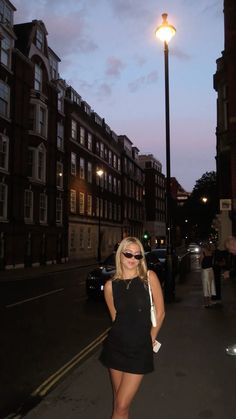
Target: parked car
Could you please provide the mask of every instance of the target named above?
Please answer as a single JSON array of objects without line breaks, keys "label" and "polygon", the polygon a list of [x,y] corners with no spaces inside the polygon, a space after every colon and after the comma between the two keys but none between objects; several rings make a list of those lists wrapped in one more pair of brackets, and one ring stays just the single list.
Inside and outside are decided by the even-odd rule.
[{"label": "parked car", "polygon": [[187,248],[187,252],[189,252],[193,254],[200,254],[201,250],[201,248],[198,244],[194,243],[190,243]]},{"label": "parked car", "polygon": [[[86,289],[87,297],[95,299],[95,298],[99,298],[103,297],[104,291],[104,286],[107,280],[113,276],[115,272],[115,251],[105,259],[103,263],[96,268],[91,271],[87,276],[86,281]],[[158,259],[156,255],[151,254],[151,252],[146,252],[145,255],[147,263],[148,268],[154,271],[157,275],[162,283],[164,280],[164,271],[165,271],[163,263]]]},{"label": "parked car", "polygon": [[[157,274],[163,286],[164,280],[165,282],[166,268],[166,255],[167,249],[165,248],[157,248],[152,250],[151,250],[146,257],[147,258],[152,258],[154,261],[155,259],[161,263],[162,267],[161,271],[159,273],[150,265],[149,264],[149,269],[153,269]],[[173,272],[175,276],[178,273],[179,267],[179,259],[175,252],[172,254],[173,268]]]}]

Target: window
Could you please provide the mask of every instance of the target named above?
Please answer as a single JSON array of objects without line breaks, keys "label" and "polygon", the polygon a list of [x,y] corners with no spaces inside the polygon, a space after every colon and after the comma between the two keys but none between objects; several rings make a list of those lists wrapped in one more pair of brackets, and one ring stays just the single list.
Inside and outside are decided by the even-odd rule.
[{"label": "window", "polygon": [[114,176],[113,181],[113,191],[116,195],[117,191],[117,180]]},{"label": "window", "polygon": [[43,51],[43,46],[44,36],[42,32],[39,28],[37,28],[36,33],[36,46],[39,50]]},{"label": "window", "polygon": [[5,34],[4,33],[3,38],[0,43],[1,47],[1,53],[0,57],[1,59],[1,63],[10,68],[11,60],[11,39]]},{"label": "window", "polygon": [[91,227],[88,227],[87,241],[87,245],[88,249],[91,249],[92,245],[90,244],[92,243],[91,236]]},{"label": "window", "polygon": [[92,195],[88,194],[87,199],[87,213],[88,215],[92,215]]},{"label": "window", "polygon": [[104,145],[102,142],[100,145],[100,157],[103,158],[104,158]]},{"label": "window", "polygon": [[56,197],[56,223],[61,224],[62,224],[62,200],[59,196],[57,199]]},{"label": "window", "polygon": [[80,158],[80,179],[85,179],[85,163],[84,158]]},{"label": "window", "polygon": [[76,176],[76,154],[72,152],[71,153],[71,174],[74,176]]},{"label": "window", "polygon": [[3,0],[0,0],[0,22],[5,23],[7,23],[11,25],[13,24],[13,13],[12,11]]},{"label": "window", "polygon": [[80,214],[84,214],[84,202],[85,204],[84,197],[85,199],[84,193],[80,192],[79,195],[79,210]]},{"label": "window", "polygon": [[34,83],[34,89],[38,91],[41,91],[42,89],[42,73],[43,75],[41,67],[37,64],[35,64],[35,68]]},{"label": "window", "polygon": [[90,133],[88,133],[88,148],[91,152],[92,150],[92,134]]},{"label": "window", "polygon": [[43,224],[45,224],[47,221],[47,195],[45,193],[41,193],[40,195],[40,199],[39,216],[39,222]]},{"label": "window", "polygon": [[70,239],[70,248],[72,251],[76,250],[76,234],[75,229],[73,229],[71,230]]},{"label": "window", "polygon": [[58,90],[58,102],[57,100],[58,109],[59,111],[64,112],[64,91],[59,85]]},{"label": "window", "polygon": [[84,228],[82,227],[80,228],[79,239],[79,245],[80,249],[83,249],[84,247]]},{"label": "window", "polygon": [[59,150],[63,150],[64,148],[64,125],[60,122],[58,122],[57,127],[57,147]]},{"label": "window", "polygon": [[108,156],[108,162],[111,166],[112,164],[112,153],[109,149]]},{"label": "window", "polygon": [[0,220],[6,220],[7,218],[7,198],[8,188],[6,184],[2,183],[0,183]]},{"label": "window", "polygon": [[25,190],[24,197],[24,218],[26,222],[32,222],[33,220],[33,192],[30,190]]},{"label": "window", "polygon": [[48,117],[48,111],[46,106],[42,106],[39,102],[35,102],[30,104],[29,121],[29,129],[35,133],[45,138],[47,138],[47,134],[48,128],[47,129]]},{"label": "window", "polygon": [[72,213],[76,213],[76,190],[71,190],[70,193],[70,210]]},{"label": "window", "polygon": [[96,154],[98,154],[99,156],[100,145],[98,141],[96,141]]},{"label": "window", "polygon": [[71,136],[73,140],[77,141],[77,123],[76,121],[72,119],[71,124]]},{"label": "window", "polygon": [[35,181],[44,182],[46,181],[46,150],[44,146],[45,145],[41,145],[37,148],[30,148],[28,149],[27,170],[27,175]]},{"label": "window", "polygon": [[113,167],[116,168],[117,168],[117,157],[114,153],[113,155]]},{"label": "window", "polygon": [[63,188],[63,165],[62,163],[58,161],[57,164],[56,182],[56,186],[59,188]]},{"label": "window", "polygon": [[89,162],[87,164],[87,179],[88,183],[92,183],[92,164],[93,163]]},{"label": "window", "polygon": [[117,160],[117,166],[119,172],[121,169],[121,160],[119,157]]},{"label": "window", "polygon": [[111,221],[112,217],[112,202],[109,202],[109,203],[108,217]]},{"label": "window", "polygon": [[10,87],[5,83],[1,80],[0,81],[0,114],[6,117],[9,117],[10,111]]},{"label": "window", "polygon": [[54,60],[51,56],[49,59],[50,69],[50,71],[52,79],[54,79],[54,80],[58,78],[58,64],[56,60]]},{"label": "window", "polygon": [[9,150],[9,141],[8,137],[4,136],[5,135],[0,135],[0,170],[2,169],[6,171],[8,170]]},{"label": "window", "polygon": [[80,127],[80,144],[84,146],[85,144],[85,129],[82,127]]},{"label": "window", "polygon": [[112,177],[110,174],[108,177],[108,189],[111,193],[112,191]]}]

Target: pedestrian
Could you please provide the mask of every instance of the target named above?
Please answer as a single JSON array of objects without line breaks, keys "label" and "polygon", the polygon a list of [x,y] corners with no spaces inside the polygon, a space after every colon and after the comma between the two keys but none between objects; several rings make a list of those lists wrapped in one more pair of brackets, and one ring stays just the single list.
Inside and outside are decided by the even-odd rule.
[{"label": "pedestrian", "polygon": [[199,262],[201,266],[201,274],[203,290],[204,302],[204,306],[205,308],[209,308],[211,306],[211,302],[212,296],[216,296],[215,285],[213,267],[213,254],[211,245],[208,243],[206,243],[202,246],[200,255]]},{"label": "pedestrian", "polygon": [[217,245],[217,243],[216,243],[212,246],[213,248],[213,266],[215,285],[216,295],[212,297],[212,303],[214,304],[221,305],[222,300],[221,293],[221,285],[222,269],[226,267],[225,266],[226,262],[225,251],[219,249]]},{"label": "pedestrian", "polygon": [[[231,279],[235,281],[236,279],[236,237],[232,236],[229,236],[225,241],[225,246],[228,251],[229,252],[231,257],[229,269],[224,272],[223,275],[224,279]],[[226,347],[226,353],[229,355],[236,356],[236,343],[233,344]]]},{"label": "pedestrian", "polygon": [[[162,290],[158,279],[156,275],[153,271],[147,271],[147,267],[144,255],[144,250],[140,241],[135,237],[126,237],[121,242],[117,250],[116,257],[116,271],[114,277],[106,282],[104,292],[106,301],[112,321],[112,325],[107,338],[104,343],[103,349],[100,358],[101,362],[109,369],[113,390],[114,401],[112,419],[130,419],[130,406],[138,390],[144,375],[153,371],[153,349],[156,338],[164,319],[164,306]],[[153,327],[151,323],[150,314],[150,299],[148,285],[148,281],[152,291],[153,300],[156,310],[157,326]]]}]

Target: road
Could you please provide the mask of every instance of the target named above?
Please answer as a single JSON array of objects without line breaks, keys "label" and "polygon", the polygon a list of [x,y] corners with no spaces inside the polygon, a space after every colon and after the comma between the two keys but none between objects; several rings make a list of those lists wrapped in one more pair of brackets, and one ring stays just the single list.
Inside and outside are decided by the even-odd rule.
[{"label": "road", "polygon": [[109,327],[110,321],[104,303],[100,301],[94,302],[87,301],[85,293],[85,280],[86,274],[90,268],[79,268],[71,270],[53,273],[29,279],[0,283],[0,308],[1,312],[0,357],[1,362],[0,395],[0,418],[14,411],[29,399],[30,404],[30,395],[48,378],[73,359],[79,359],[78,354],[91,343]]}]

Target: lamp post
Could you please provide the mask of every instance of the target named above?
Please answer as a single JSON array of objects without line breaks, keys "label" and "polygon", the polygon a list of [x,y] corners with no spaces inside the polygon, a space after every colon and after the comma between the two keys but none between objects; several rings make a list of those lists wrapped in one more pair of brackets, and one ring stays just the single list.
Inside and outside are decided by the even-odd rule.
[{"label": "lamp post", "polygon": [[101,260],[101,187],[100,180],[104,173],[102,169],[98,169],[96,172],[96,173],[98,177],[98,192],[99,190],[98,197],[98,239],[97,256],[98,262],[102,261]]},{"label": "lamp post", "polygon": [[168,54],[169,56],[168,44],[171,39],[175,34],[176,30],[173,26],[168,24],[167,18],[168,14],[164,13],[162,15],[163,21],[161,25],[155,30],[156,37],[160,39],[164,44],[164,57],[165,79],[165,114],[166,136],[166,235],[167,241],[166,264],[165,296],[166,301],[170,302],[174,300],[175,286],[175,282],[173,274],[172,242],[171,229],[171,198],[170,181],[171,177],[170,162],[170,123],[169,100],[169,71]]}]

